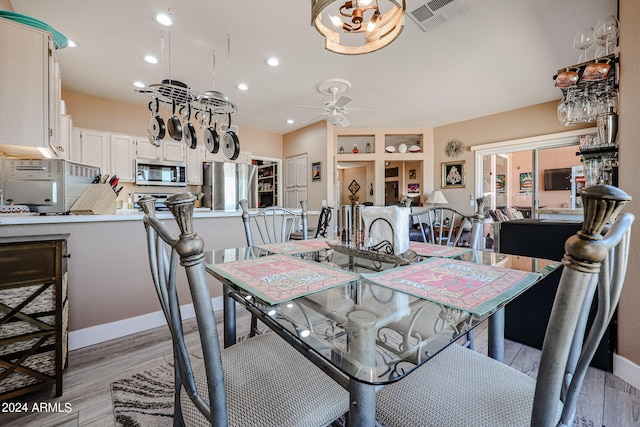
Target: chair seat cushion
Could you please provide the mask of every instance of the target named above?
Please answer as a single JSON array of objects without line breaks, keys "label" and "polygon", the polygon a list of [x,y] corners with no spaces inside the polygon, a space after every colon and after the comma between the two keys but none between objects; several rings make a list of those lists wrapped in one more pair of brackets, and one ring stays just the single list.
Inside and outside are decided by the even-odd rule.
[{"label": "chair seat cushion", "polygon": [[[529,426],[535,389],[535,380],[517,370],[474,351],[456,345],[452,345],[400,381],[384,387],[377,395],[377,418],[385,427],[406,426],[472,427]],[[562,408],[560,401],[556,421],[559,419]]]},{"label": "chair seat cushion", "polygon": [[[267,333],[242,341],[222,351],[222,355],[229,422],[229,426],[272,426],[276,427],[289,426],[325,426],[349,410],[349,393],[275,333]],[[185,425],[210,425],[202,414],[196,409],[183,389],[181,396],[182,411]],[[203,364],[194,367],[194,376],[198,390],[208,402],[205,370]]]}]

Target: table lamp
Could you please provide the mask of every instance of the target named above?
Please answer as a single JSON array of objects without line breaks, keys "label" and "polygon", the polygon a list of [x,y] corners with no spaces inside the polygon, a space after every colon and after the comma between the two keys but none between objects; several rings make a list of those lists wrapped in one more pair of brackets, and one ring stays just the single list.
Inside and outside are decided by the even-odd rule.
[{"label": "table lamp", "polygon": [[426,203],[434,204],[436,208],[439,204],[447,204],[448,202],[441,190],[436,190],[431,193],[426,201]]}]

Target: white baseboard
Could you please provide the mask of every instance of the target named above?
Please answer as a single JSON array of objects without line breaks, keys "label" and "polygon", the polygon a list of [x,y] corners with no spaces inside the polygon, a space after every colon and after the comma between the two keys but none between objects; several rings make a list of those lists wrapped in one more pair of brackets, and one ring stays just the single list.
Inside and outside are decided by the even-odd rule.
[{"label": "white baseboard", "polygon": [[615,375],[629,384],[638,389],[640,389],[640,366],[621,356],[615,353],[614,352],[613,359],[613,374]]},{"label": "white baseboard", "polygon": [[[94,326],[75,331],[70,332],[68,346],[70,351],[126,336],[167,324],[162,311],[155,312],[109,323]],[[188,304],[181,307],[181,312],[183,319],[187,319],[195,317],[193,304]],[[223,296],[212,298],[212,304],[215,311],[222,310],[223,306]]]}]

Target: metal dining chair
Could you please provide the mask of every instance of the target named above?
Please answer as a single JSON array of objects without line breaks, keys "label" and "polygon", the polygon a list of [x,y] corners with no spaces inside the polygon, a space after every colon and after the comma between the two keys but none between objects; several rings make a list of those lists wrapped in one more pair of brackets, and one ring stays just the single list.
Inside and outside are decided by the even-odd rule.
[{"label": "metal dining chair", "polygon": [[[441,245],[453,246],[466,245],[471,246],[470,240],[471,236],[472,225],[476,215],[466,215],[450,208],[436,207],[418,211],[411,214],[413,222],[421,233],[423,242]],[[468,238],[465,242],[464,237]]]},{"label": "metal dining chair", "polygon": [[[205,425],[222,426],[325,426],[349,410],[348,393],[313,364],[276,334],[266,334],[242,341],[226,349],[221,350],[204,266],[203,241],[194,231],[192,217],[195,198],[189,193],[178,193],[167,198],[166,204],[178,223],[180,234],[176,237],[156,218],[154,198],[142,198],[139,203],[145,213],[143,220],[147,235],[149,261],[154,285],[172,337],[175,366],[175,393],[174,426],[182,425],[197,426]],[[184,267],[194,308],[203,355],[202,359],[192,359],[185,343],[176,280],[178,262]]]},{"label": "metal dining chair", "polygon": [[276,243],[290,240],[292,233],[296,232],[296,228],[301,222],[302,239],[307,240],[308,234],[307,201],[301,201],[301,213],[286,208],[275,206],[260,209],[254,212],[249,212],[247,200],[240,200],[239,204],[242,210],[242,219],[246,235],[247,245]]},{"label": "metal dining chair", "polygon": [[[481,354],[454,344],[411,373],[403,380],[385,387],[377,396],[377,417],[386,427],[416,425],[425,426],[503,426],[528,425],[537,427],[573,425],[577,401],[587,368],[617,306],[625,277],[629,252],[630,227],[635,217],[630,212],[618,216],[622,208],[631,199],[624,191],[612,186],[592,186],[581,191],[584,208],[584,221],[582,230],[567,240],[563,260],[564,267],[549,321],[536,380],[513,368]],[[597,312],[591,328],[586,332],[587,317],[596,291],[598,296]],[[604,232],[609,221],[615,222]]]},{"label": "metal dining chair", "polygon": [[[302,229],[300,238],[297,240],[306,240],[308,237],[308,228],[307,201],[300,201],[301,207],[301,213],[286,208],[275,206],[268,207],[249,213],[247,200],[240,200],[239,204],[242,210],[242,219],[247,243],[247,247],[256,244],[268,244],[289,241],[293,233],[297,233],[296,228],[300,220]],[[252,337],[259,333],[257,318],[252,313],[251,318],[250,336]]]}]

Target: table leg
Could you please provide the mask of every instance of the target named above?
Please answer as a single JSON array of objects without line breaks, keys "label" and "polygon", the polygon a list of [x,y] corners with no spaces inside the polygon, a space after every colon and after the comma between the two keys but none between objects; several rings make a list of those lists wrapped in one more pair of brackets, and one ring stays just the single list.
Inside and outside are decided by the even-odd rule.
[{"label": "table leg", "polygon": [[236,342],[236,311],[235,300],[230,295],[232,291],[228,286],[223,286],[223,300],[224,332],[224,347],[226,348],[235,344]]},{"label": "table leg", "polygon": [[504,309],[500,309],[488,319],[488,356],[500,362],[504,362],[504,332],[505,318]]},{"label": "table leg", "polygon": [[[369,312],[355,310],[348,315],[348,352],[352,359],[360,362],[360,369],[364,371],[371,370],[371,376],[375,376],[375,328],[376,316]],[[350,404],[348,422],[348,427],[373,427],[375,423],[376,402],[375,397],[375,385],[362,383],[352,379],[349,382]]]}]

